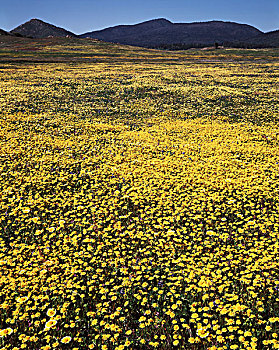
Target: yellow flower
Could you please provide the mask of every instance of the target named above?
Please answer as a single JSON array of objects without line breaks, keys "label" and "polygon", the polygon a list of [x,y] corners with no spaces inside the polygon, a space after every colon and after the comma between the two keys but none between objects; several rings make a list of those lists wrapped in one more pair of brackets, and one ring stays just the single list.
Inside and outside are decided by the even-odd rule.
[{"label": "yellow flower", "polygon": [[197,334],[200,338],[204,338],[208,337],[209,333],[206,329],[201,328],[197,330]]},{"label": "yellow flower", "polygon": [[45,328],[46,329],[48,329],[54,327],[57,323],[57,321],[53,319],[50,319],[47,323],[46,321]]},{"label": "yellow flower", "polygon": [[244,334],[245,337],[249,337],[247,336],[251,337],[252,335],[253,334],[249,331],[246,331]]},{"label": "yellow flower", "polygon": [[[14,50],[16,43],[1,43],[6,59],[1,61],[0,134],[0,222],[3,233],[0,237],[2,288],[0,311],[6,329],[0,331],[1,347],[29,349],[63,348],[69,350],[79,343],[81,347],[93,347],[115,349],[140,348],[189,348],[217,350],[276,348],[278,343],[278,267],[279,209],[278,187],[279,141],[278,90],[275,83],[279,65],[279,54],[272,49],[259,52],[232,50],[207,51],[179,52],[172,53],[120,47],[115,58],[110,54],[117,49],[117,45],[72,40],[52,47],[52,39],[40,47],[41,55]],[[55,64],[31,64],[34,59],[39,60],[46,54],[51,57],[53,49],[63,54]],[[200,64],[205,58],[209,60],[230,60],[230,64]],[[83,344],[82,334],[89,324],[92,329],[87,344]],[[68,328],[71,342],[63,344],[62,340]],[[266,340],[256,339],[258,331],[264,330]],[[237,63],[247,57],[251,58],[249,64]],[[30,61],[28,66],[17,63],[22,59]],[[20,333],[29,323],[28,335]],[[81,51],[77,61],[72,51]],[[100,58],[100,62],[93,62],[92,55]],[[186,57],[190,64],[182,64]],[[9,336],[8,325],[13,331]]]},{"label": "yellow flower", "polygon": [[52,317],[55,316],[56,312],[56,310],[54,309],[48,309],[47,314],[48,317]]},{"label": "yellow flower", "polygon": [[61,343],[66,344],[70,342],[72,338],[70,336],[66,336],[61,339]]},{"label": "yellow flower", "polygon": [[225,340],[223,336],[217,336],[217,341],[221,343],[223,343]]},{"label": "yellow flower", "polygon": [[28,300],[28,297],[26,296],[24,297],[20,297],[16,299],[18,303],[23,303]]},{"label": "yellow flower", "polygon": [[5,337],[3,336],[11,335],[13,333],[13,329],[9,328],[4,329],[0,330],[0,337]]}]

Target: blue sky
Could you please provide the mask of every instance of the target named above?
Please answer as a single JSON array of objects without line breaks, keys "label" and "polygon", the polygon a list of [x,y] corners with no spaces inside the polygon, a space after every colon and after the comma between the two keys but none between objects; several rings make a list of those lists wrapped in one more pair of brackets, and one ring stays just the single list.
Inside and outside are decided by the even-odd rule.
[{"label": "blue sky", "polygon": [[0,28],[10,30],[32,18],[38,18],[69,30],[79,34],[89,31],[96,30],[119,24],[133,24],[155,18],[166,18],[174,22],[187,22],[213,20],[218,20],[231,21],[250,24],[265,32],[267,31],[279,29],[279,0],[161,0],[69,0],[0,0]]}]

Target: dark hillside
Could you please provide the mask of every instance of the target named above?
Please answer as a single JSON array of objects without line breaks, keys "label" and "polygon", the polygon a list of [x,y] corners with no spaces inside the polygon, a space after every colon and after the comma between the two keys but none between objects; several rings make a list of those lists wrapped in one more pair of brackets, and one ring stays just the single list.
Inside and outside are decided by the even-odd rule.
[{"label": "dark hillside", "polygon": [[64,37],[71,36],[75,37],[76,35],[73,33],[64,29],[45,22],[41,20],[37,19],[31,19],[31,20],[17,27],[10,31],[14,34],[17,33],[27,37],[40,38],[44,38],[52,36],[55,37]]},{"label": "dark hillside", "polygon": [[89,37],[111,42],[146,47],[158,47],[163,45],[182,44],[190,45],[194,43],[198,45],[211,45],[217,42],[221,44],[225,41],[232,41],[239,42],[263,33],[252,26],[230,22],[215,21],[190,23],[173,23],[165,19],[157,19],[133,25],[124,25],[107,28],[99,31],[95,31],[87,33],[81,35],[81,37]]},{"label": "dark hillside", "polygon": [[248,45],[248,46],[255,47],[260,47],[258,48],[265,47],[279,47],[279,30],[275,30],[277,31],[272,31],[267,33],[263,33],[257,36],[246,41]]},{"label": "dark hillside", "polygon": [[9,35],[11,34],[6,31],[2,29],[0,29],[0,35]]}]

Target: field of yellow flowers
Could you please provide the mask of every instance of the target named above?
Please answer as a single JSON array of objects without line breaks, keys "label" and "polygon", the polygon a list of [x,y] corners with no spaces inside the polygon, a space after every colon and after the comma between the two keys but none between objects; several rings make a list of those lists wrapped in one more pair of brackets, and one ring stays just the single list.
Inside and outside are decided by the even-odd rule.
[{"label": "field of yellow flowers", "polygon": [[143,50],[91,42],[83,46],[77,41],[69,45],[55,44],[25,51],[15,46],[0,50],[0,233],[0,350],[162,349],[220,350],[225,349],[279,349],[279,79],[279,51],[195,51],[172,53]]}]

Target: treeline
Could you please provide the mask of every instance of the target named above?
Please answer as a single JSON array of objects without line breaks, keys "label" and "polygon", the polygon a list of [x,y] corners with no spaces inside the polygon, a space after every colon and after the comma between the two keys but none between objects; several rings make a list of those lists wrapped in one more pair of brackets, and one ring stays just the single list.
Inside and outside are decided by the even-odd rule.
[{"label": "treeline", "polygon": [[185,50],[193,48],[203,48],[208,46],[212,46],[215,44],[210,44],[206,45],[197,43],[191,43],[187,44],[181,43],[173,43],[171,44],[163,44],[155,46],[149,47],[150,48],[154,49],[173,50]]},{"label": "treeline", "polygon": [[279,47],[276,45],[269,44],[258,42],[259,43],[239,42],[224,42],[223,46],[226,47],[236,48],[253,49],[273,48]]},{"label": "treeline", "polygon": [[258,44],[253,43],[241,42],[224,42],[222,43],[208,43],[204,44],[198,43],[190,43],[186,44],[182,43],[164,44],[159,45],[151,47],[148,47],[154,49],[171,50],[175,51],[176,50],[186,50],[194,48],[198,48],[213,47],[217,50],[221,46],[225,48],[233,48],[252,49],[273,48],[279,47],[275,45],[269,45],[261,43],[256,43]]}]

